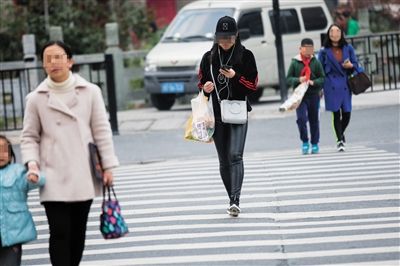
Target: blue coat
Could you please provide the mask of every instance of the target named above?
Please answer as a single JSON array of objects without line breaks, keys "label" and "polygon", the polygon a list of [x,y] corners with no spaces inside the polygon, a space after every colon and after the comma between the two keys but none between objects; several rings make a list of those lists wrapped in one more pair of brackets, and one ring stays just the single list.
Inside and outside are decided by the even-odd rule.
[{"label": "blue coat", "polygon": [[353,47],[349,44],[344,46],[342,50],[343,54],[343,58],[341,62],[336,61],[331,48],[325,48],[320,50],[318,57],[324,69],[325,75],[325,79],[323,87],[325,102],[325,109],[329,111],[335,112],[342,108],[344,112],[351,112],[352,108],[352,95],[348,83],[348,77],[352,72],[342,67],[342,63],[348,58],[353,65],[355,70],[362,71],[359,67]]},{"label": "blue coat", "polygon": [[10,164],[0,170],[0,234],[2,246],[11,246],[15,244],[24,243],[36,239],[37,234],[34,222],[28,208],[27,201],[28,191],[30,190],[44,185],[46,179],[41,175],[39,178],[39,182],[35,184],[29,182],[26,178],[26,168],[20,164]]}]

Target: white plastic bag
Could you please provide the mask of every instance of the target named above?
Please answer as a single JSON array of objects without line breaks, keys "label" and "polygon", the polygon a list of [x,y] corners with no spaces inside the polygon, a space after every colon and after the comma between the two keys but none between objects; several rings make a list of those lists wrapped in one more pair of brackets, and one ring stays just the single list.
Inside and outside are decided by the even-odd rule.
[{"label": "white plastic bag", "polygon": [[284,112],[290,110],[292,110],[297,109],[301,102],[304,96],[304,95],[308,88],[308,83],[306,82],[302,82],[304,83],[300,83],[295,89],[292,95],[279,107],[279,111]]},{"label": "white plastic bag", "polygon": [[215,120],[214,116],[211,95],[209,100],[204,94],[202,90],[195,99],[191,99],[192,115],[191,130],[191,134],[185,134],[185,139],[191,139],[203,142],[211,142],[215,127]]}]

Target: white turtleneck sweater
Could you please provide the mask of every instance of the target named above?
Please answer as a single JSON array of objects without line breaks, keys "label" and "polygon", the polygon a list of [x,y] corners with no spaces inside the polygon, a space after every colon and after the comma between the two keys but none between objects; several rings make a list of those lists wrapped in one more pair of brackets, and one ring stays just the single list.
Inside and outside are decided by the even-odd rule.
[{"label": "white turtleneck sweater", "polygon": [[63,103],[68,106],[68,104],[74,96],[75,90],[75,85],[76,79],[72,72],[69,72],[69,76],[68,76],[67,80],[66,80],[62,82],[56,82],[54,81],[48,76],[46,80],[48,86],[50,91],[51,92]]}]

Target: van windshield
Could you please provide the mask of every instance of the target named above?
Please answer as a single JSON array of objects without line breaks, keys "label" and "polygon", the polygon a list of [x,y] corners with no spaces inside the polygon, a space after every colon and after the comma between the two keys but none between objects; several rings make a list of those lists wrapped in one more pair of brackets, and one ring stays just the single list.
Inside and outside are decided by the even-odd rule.
[{"label": "van windshield", "polygon": [[226,16],[232,16],[234,11],[235,10],[226,8],[222,9],[207,9],[187,10],[182,12],[178,16],[170,26],[163,36],[162,42],[190,42],[209,41],[214,39],[214,35],[216,24],[219,18]]}]

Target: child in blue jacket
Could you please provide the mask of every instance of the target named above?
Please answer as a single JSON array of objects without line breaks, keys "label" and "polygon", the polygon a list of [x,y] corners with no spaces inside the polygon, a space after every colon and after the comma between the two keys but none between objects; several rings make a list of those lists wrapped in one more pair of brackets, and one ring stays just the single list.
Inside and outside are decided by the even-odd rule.
[{"label": "child in blue jacket", "polygon": [[0,265],[20,265],[22,254],[22,244],[35,239],[37,235],[35,225],[31,214],[28,209],[27,201],[28,191],[44,185],[45,179],[38,171],[34,171],[27,173],[26,167],[20,164],[15,163],[15,155],[10,142],[5,136],[0,135]]}]

